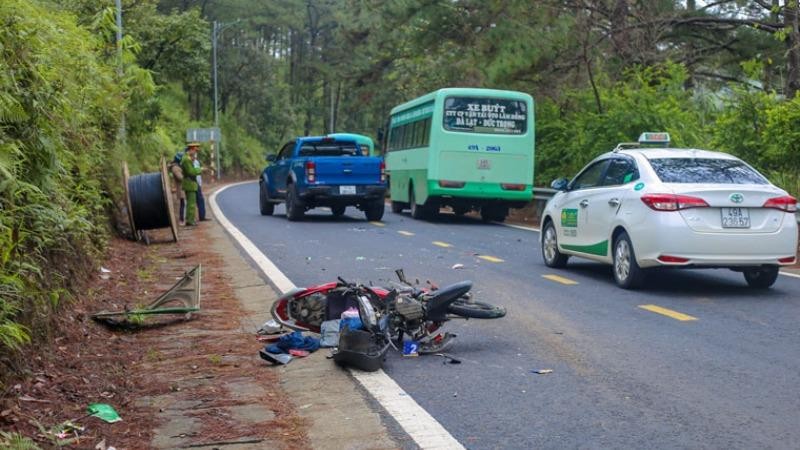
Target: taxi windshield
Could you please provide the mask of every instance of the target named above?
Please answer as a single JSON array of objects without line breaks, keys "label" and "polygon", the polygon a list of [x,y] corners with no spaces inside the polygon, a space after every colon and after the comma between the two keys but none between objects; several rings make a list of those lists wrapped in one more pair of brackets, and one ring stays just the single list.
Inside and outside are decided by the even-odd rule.
[{"label": "taxi windshield", "polygon": [[741,161],[730,159],[696,158],[657,158],[648,160],[661,181],[667,183],[700,183],[723,184],[768,184],[767,180],[757,172]]}]

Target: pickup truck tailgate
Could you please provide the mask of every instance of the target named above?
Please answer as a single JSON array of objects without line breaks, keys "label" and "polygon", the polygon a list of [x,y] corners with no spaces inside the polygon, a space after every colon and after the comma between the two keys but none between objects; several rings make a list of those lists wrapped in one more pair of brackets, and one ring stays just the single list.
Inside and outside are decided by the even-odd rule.
[{"label": "pickup truck tailgate", "polygon": [[312,160],[316,166],[317,184],[336,185],[353,185],[380,184],[380,170],[381,159],[376,157],[348,156],[339,156],[335,157],[314,157]]}]

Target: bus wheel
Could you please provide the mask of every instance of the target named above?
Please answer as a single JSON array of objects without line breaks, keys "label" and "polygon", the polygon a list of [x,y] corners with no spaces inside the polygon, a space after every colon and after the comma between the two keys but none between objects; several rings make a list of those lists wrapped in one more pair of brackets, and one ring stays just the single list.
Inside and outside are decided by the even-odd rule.
[{"label": "bus wheel", "polygon": [[394,213],[401,213],[404,209],[405,206],[403,202],[391,201],[391,211]]},{"label": "bus wheel", "polygon": [[427,218],[428,212],[424,205],[417,204],[415,197],[413,186],[409,189],[409,200],[411,215],[414,219],[421,220]]},{"label": "bus wheel", "polygon": [[498,222],[503,222],[508,214],[508,210],[506,207],[494,205],[488,205],[481,208],[481,217],[482,221],[487,222],[497,221]]},{"label": "bus wheel", "polygon": [[458,207],[453,207],[453,211],[456,216],[460,217],[464,216],[468,211],[469,213],[469,208],[464,206],[456,206]]}]

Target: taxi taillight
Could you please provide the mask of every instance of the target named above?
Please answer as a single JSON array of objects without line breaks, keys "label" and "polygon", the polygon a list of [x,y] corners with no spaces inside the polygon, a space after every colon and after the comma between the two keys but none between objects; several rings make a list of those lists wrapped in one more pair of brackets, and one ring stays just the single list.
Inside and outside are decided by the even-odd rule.
[{"label": "taxi taillight", "polygon": [[797,210],[797,201],[794,197],[790,196],[782,196],[769,199],[764,203],[763,208],[772,208],[781,210],[786,212],[795,213]]},{"label": "taxi taillight", "polygon": [[527,185],[523,184],[522,184],[501,183],[501,188],[505,190],[518,191],[524,191]]},{"label": "taxi taillight", "polygon": [[305,166],[305,170],[306,180],[310,183],[316,183],[316,165],[314,161],[306,161]]},{"label": "taxi taillight", "polygon": [[696,197],[672,194],[645,194],[640,198],[647,206],[656,211],[675,211],[692,208],[709,207],[708,203],[703,199]]}]

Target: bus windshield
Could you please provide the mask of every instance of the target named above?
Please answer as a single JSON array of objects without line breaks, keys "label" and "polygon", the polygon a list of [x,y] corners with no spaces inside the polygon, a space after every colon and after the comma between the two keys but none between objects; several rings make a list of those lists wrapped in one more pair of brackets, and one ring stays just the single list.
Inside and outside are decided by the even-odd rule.
[{"label": "bus windshield", "polygon": [[527,130],[527,108],[526,101],[496,98],[468,97],[456,97],[452,96],[446,98],[444,103],[443,126],[448,131],[496,134],[525,134]]}]

